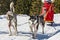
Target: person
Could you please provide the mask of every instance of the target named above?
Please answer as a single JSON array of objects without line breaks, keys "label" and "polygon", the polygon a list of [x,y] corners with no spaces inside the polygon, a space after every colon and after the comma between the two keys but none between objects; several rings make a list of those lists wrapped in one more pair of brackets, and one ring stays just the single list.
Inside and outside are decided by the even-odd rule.
[{"label": "person", "polygon": [[42,0],[43,3],[41,15],[44,15],[44,21],[47,22],[51,23],[52,26],[53,24],[54,20],[53,22],[54,16],[54,3],[53,5],[54,1],[55,0]]}]

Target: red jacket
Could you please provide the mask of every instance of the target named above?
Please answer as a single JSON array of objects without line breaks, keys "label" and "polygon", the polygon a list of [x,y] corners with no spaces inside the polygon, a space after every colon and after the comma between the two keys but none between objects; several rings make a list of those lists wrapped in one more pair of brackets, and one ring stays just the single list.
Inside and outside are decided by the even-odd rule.
[{"label": "red jacket", "polygon": [[49,22],[53,22],[54,14],[54,5],[51,3],[45,2],[43,5],[42,10],[42,14],[44,11],[44,7],[46,9],[46,13],[44,17],[44,21]]}]

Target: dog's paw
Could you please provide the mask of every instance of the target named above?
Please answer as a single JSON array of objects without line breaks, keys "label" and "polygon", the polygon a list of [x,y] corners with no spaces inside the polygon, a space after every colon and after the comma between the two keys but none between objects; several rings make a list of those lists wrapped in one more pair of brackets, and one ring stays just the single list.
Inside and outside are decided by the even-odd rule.
[{"label": "dog's paw", "polygon": [[12,34],[9,34],[9,36],[12,36]]}]

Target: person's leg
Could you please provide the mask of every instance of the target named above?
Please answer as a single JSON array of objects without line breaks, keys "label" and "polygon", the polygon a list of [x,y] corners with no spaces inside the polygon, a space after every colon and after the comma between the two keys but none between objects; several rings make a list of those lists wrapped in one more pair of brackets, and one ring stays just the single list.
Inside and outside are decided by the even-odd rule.
[{"label": "person's leg", "polygon": [[55,22],[51,22],[51,26],[53,26],[53,23]]}]

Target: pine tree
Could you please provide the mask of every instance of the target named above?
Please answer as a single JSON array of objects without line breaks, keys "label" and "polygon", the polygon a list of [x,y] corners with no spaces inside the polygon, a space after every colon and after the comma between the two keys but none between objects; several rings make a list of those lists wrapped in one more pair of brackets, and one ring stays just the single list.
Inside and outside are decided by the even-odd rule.
[{"label": "pine tree", "polygon": [[0,0],[0,14],[4,14],[9,10],[9,6],[10,0]]},{"label": "pine tree", "polygon": [[41,0],[32,0],[31,6],[32,5],[30,9],[30,15],[36,15],[40,14],[41,4]]}]

